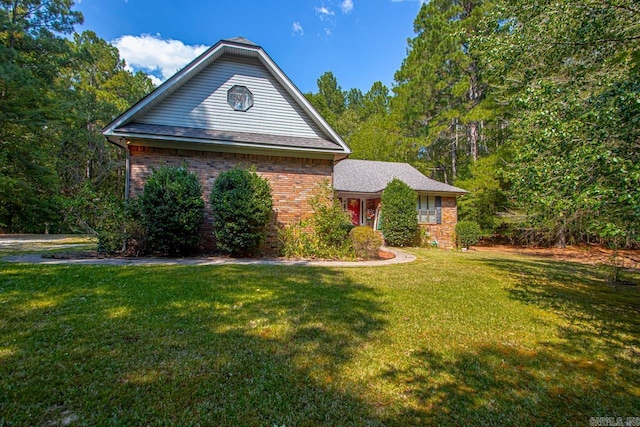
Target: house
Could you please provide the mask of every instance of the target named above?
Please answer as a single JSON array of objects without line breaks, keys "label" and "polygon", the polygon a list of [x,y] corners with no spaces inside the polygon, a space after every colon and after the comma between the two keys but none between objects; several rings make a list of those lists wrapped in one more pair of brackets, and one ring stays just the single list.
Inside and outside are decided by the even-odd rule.
[{"label": "house", "polygon": [[[220,172],[239,166],[255,168],[258,173],[269,180],[272,187],[274,214],[265,249],[277,246],[277,227],[306,218],[310,214],[307,200],[319,183],[334,176],[334,166],[349,156],[350,148],[319,114],[290,80],[261,47],[243,38],[234,38],[217,43],[109,124],[102,132],[108,141],[126,150],[126,182],[125,197],[135,197],[142,193],[146,181],[153,169],[165,165],[179,166],[184,164],[197,173],[204,190],[206,206],[202,234],[205,247],[213,247],[212,214],[208,201],[213,183]],[[355,199],[357,193],[347,188],[344,193]],[[365,200],[376,192],[362,192]]]},{"label": "house", "polygon": [[416,210],[419,226],[427,231],[432,239],[440,245],[450,247],[453,243],[453,235],[457,219],[457,197],[466,194],[465,190],[428,178],[407,163],[373,161],[345,159],[337,163],[334,167],[334,175],[333,186],[345,210],[349,210],[353,225],[365,225],[370,226],[377,230],[380,226],[380,205],[382,192],[393,179],[398,178],[418,193]]}]

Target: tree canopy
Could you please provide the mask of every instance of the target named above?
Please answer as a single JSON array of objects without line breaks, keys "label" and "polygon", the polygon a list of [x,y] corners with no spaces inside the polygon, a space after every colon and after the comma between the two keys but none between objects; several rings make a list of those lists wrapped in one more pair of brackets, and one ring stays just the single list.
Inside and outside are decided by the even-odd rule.
[{"label": "tree canopy", "polygon": [[341,110],[330,110],[330,122],[352,147],[354,158],[408,162],[434,178],[471,190],[460,202],[460,218],[477,221],[486,232],[498,233],[515,241],[563,246],[567,243],[596,241],[616,245],[638,245],[640,218],[640,78],[640,9],[633,0],[526,1],[432,0],[422,6],[414,22],[415,37],[408,41],[408,53],[396,75],[392,96],[381,83],[376,83],[366,95],[357,89],[343,91],[331,73],[324,74],[317,94],[309,94],[311,101],[323,111],[318,99],[326,96],[326,83],[339,92]]},{"label": "tree canopy", "polygon": [[144,73],[133,74],[126,70],[117,50],[92,32],[74,33],[74,26],[83,22],[82,14],[73,10],[72,0],[16,0],[0,2],[0,166],[0,230],[13,232],[92,231],[99,211],[96,206],[90,207],[80,199],[89,197],[95,205],[121,195],[124,181],[122,165],[124,156],[114,147],[106,145],[100,131],[102,127],[152,88],[151,82]]}]

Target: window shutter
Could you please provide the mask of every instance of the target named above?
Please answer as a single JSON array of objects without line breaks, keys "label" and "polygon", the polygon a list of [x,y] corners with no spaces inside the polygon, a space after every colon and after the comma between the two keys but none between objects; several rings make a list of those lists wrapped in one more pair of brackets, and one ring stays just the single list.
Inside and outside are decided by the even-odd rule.
[{"label": "window shutter", "polygon": [[437,196],[435,197],[436,215],[436,223],[441,225],[442,221],[442,213],[441,200],[441,196]]}]

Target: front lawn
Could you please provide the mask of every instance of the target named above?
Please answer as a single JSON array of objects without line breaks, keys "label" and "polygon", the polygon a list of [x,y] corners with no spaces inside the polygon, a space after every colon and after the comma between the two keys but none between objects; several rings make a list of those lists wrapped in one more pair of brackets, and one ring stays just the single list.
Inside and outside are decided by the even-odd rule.
[{"label": "front lawn", "polygon": [[325,425],[509,424],[513,425],[570,424],[588,425],[591,416],[640,417],[640,273],[628,275],[636,286],[613,286],[605,284],[597,267],[513,255],[420,250],[415,263],[385,267],[335,269],[285,266],[152,267],[41,266],[0,263],[0,425],[159,425],[174,424],[282,426]]}]

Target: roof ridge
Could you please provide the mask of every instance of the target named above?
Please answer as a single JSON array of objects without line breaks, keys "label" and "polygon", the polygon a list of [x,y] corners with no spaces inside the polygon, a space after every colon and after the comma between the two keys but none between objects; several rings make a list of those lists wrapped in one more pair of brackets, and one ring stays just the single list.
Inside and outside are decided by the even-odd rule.
[{"label": "roof ridge", "polygon": [[236,37],[229,38],[227,39],[223,39],[223,41],[237,43],[249,45],[253,46],[257,46],[259,47],[260,46],[250,40],[242,36],[238,36]]}]

